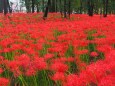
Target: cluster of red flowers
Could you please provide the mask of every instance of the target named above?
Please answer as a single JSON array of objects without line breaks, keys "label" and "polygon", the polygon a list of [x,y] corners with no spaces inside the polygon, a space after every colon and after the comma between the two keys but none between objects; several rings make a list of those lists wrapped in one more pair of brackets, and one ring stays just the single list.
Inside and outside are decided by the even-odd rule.
[{"label": "cluster of red flowers", "polygon": [[[12,85],[12,82],[16,84],[16,83],[22,83],[27,85],[28,79],[26,79],[30,77],[30,79],[34,76],[35,81],[31,82],[32,83],[39,82],[39,80],[37,81],[38,77],[38,73],[42,71],[44,75],[48,70],[46,81],[50,80],[53,85],[54,86],[56,85],[54,84],[59,84],[63,86],[115,86],[115,50],[115,19],[113,15],[109,16],[106,18],[100,18],[100,17],[96,15],[93,17],[89,17],[86,15],[75,15],[73,14],[71,20],[59,18],[59,14],[50,14],[49,18],[46,20],[42,20],[41,15],[43,14],[17,14],[9,15],[6,17],[0,15],[0,86],[5,86]],[[12,77],[14,77],[15,81],[16,82],[12,81]],[[43,77],[39,77],[44,79],[45,75],[44,77],[42,76]],[[40,86],[44,86],[42,84],[42,82]],[[19,82],[19,81],[21,77],[21,81]],[[51,85],[46,85],[49,86]]]}]

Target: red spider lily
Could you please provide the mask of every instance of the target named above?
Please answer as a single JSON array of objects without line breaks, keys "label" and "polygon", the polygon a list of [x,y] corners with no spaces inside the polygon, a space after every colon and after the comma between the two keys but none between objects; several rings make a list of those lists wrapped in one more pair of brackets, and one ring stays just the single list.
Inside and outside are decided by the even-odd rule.
[{"label": "red spider lily", "polygon": [[23,67],[25,69],[25,71],[30,63],[30,59],[28,55],[24,54],[20,55],[22,56],[16,57],[16,59],[18,62],[19,66]]},{"label": "red spider lily", "polygon": [[6,53],[11,51],[11,48],[4,48],[2,52]]},{"label": "red spider lily", "polygon": [[44,59],[44,58],[35,57],[34,61],[32,61],[32,65],[34,69],[39,70],[45,70],[47,67],[47,65]]},{"label": "red spider lily", "polygon": [[9,80],[5,78],[0,78],[0,86],[8,86],[9,82]]},{"label": "red spider lily", "polygon": [[115,79],[115,75],[113,76],[109,76],[102,78],[103,79],[99,82],[98,86],[115,86],[115,81],[114,83]]},{"label": "red spider lily", "polygon": [[75,52],[77,55],[88,54],[89,51],[86,49],[82,50],[79,50]]},{"label": "red spider lily", "polygon": [[64,81],[65,80],[65,76],[64,73],[60,72],[56,72],[51,78],[55,81]]},{"label": "red spider lily", "polygon": [[2,70],[4,69],[0,68],[0,74],[4,71]]},{"label": "red spider lily", "polygon": [[53,70],[57,72],[66,72],[68,70],[68,66],[66,64],[59,62],[55,62],[51,65],[50,69],[51,67],[51,70]]},{"label": "red spider lily", "polygon": [[13,72],[14,76],[16,77],[22,74],[19,68],[19,62],[17,61],[12,61],[8,63],[8,67],[10,67],[8,69]]},{"label": "red spider lily", "polygon": [[30,47],[28,48],[23,48],[23,49],[27,54],[34,55],[36,54],[34,49]]},{"label": "red spider lily", "polygon": [[7,39],[3,39],[0,43],[0,44],[3,48],[7,48],[6,47],[14,42],[14,40],[10,38],[5,38]]},{"label": "red spider lily", "polygon": [[113,48],[109,45],[103,45],[98,47],[97,46],[97,50],[100,52],[107,53],[111,51],[112,49]]},{"label": "red spider lily", "polygon": [[31,76],[35,75],[37,71],[32,67],[30,67],[26,70],[25,75],[27,76]]},{"label": "red spider lily", "polygon": [[49,54],[51,53],[47,54],[44,56],[45,61],[46,60],[50,59],[54,57],[54,54]]},{"label": "red spider lily", "polygon": [[96,52],[91,52],[90,55],[92,57],[97,57],[98,55],[98,53]]},{"label": "red spider lily", "polygon": [[4,57],[2,56],[0,56],[0,64],[2,64],[4,60]]},{"label": "red spider lily", "polygon": [[83,79],[80,79],[77,75],[71,74],[69,75],[68,75],[66,79],[67,79],[67,81],[64,86],[87,86],[85,85],[87,84],[83,83]]},{"label": "red spider lily", "polygon": [[19,44],[12,44],[11,49],[12,51],[19,50],[23,47]]},{"label": "red spider lily", "polygon": [[59,63],[57,62],[61,63],[60,62],[63,63],[64,63],[68,61],[66,57],[59,57],[61,58],[56,58],[51,60],[52,63]]}]

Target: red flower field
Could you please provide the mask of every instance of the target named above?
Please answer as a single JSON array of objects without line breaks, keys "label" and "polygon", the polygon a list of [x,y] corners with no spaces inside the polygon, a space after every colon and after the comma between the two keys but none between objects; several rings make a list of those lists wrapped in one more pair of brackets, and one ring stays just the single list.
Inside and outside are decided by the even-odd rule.
[{"label": "red flower field", "polygon": [[4,17],[1,13],[0,16],[0,86],[115,86],[115,30],[115,16],[110,14],[107,18],[103,18],[98,15],[94,15],[94,17],[90,17],[86,15],[80,15],[72,14],[70,19],[64,19],[60,17],[60,14],[54,14],[56,13],[49,14],[49,18],[43,21],[41,13],[37,14],[25,14],[17,13],[19,14],[8,15]]}]

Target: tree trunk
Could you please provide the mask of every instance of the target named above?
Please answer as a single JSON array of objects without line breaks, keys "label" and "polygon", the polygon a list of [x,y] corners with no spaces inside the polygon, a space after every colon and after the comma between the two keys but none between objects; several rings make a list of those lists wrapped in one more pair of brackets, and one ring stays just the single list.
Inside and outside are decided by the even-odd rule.
[{"label": "tree trunk", "polygon": [[60,5],[60,9],[61,17],[63,17],[62,8],[62,4],[61,0],[59,1]]},{"label": "tree trunk", "polygon": [[0,13],[3,13],[3,5],[4,1],[3,3],[4,0],[1,0],[0,7]]},{"label": "tree trunk", "polygon": [[88,14],[89,16],[93,16],[93,14],[94,4],[92,0],[88,0],[87,5],[88,3]]},{"label": "tree trunk", "polygon": [[37,3],[37,13],[39,13],[39,5]]},{"label": "tree trunk", "polygon": [[66,13],[66,0],[64,0],[64,18],[67,18]]},{"label": "tree trunk", "polygon": [[47,18],[49,7],[51,3],[51,2],[52,1],[48,0],[45,12],[44,13],[43,19],[45,20]]},{"label": "tree trunk", "polygon": [[32,12],[31,11],[30,2],[30,0],[25,0],[25,4],[27,12],[28,13]]},{"label": "tree trunk", "polygon": [[71,9],[71,1],[69,0],[68,3],[68,15],[70,19]]},{"label": "tree trunk", "polygon": [[4,14],[5,16],[8,12],[7,5],[7,0],[3,0],[3,2]]},{"label": "tree trunk", "polygon": [[9,0],[7,0],[8,10],[9,8],[9,13],[12,13],[12,8],[10,7]]},{"label": "tree trunk", "polygon": [[56,0],[55,1],[56,5],[55,3],[55,12],[57,13],[58,12],[58,8],[57,5],[58,1]]},{"label": "tree trunk", "polygon": [[108,7],[108,0],[103,0],[104,6],[103,17],[107,17]]},{"label": "tree trunk", "polygon": [[44,12],[44,0],[42,0],[42,12]]},{"label": "tree trunk", "polygon": [[55,4],[56,6],[55,0],[52,0],[51,5],[51,12],[55,12]]},{"label": "tree trunk", "polygon": [[80,14],[82,14],[82,0],[80,0]]},{"label": "tree trunk", "polygon": [[35,2],[36,1],[32,0],[32,13],[36,12],[34,10],[34,8]]}]

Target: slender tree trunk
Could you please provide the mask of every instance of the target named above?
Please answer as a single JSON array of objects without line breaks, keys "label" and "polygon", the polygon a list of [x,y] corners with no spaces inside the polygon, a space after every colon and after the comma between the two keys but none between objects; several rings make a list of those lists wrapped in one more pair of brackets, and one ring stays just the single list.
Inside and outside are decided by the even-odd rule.
[{"label": "slender tree trunk", "polygon": [[66,0],[64,0],[64,18],[68,17],[66,15]]},{"label": "slender tree trunk", "polygon": [[52,0],[51,7],[51,12],[55,12],[55,7],[56,5],[55,0]]},{"label": "slender tree trunk", "polygon": [[8,12],[7,5],[7,0],[3,0],[3,2],[4,14],[5,16]]},{"label": "slender tree trunk", "polygon": [[48,14],[49,7],[51,3],[51,2],[52,1],[48,0],[45,12],[44,13],[43,19],[46,19]]},{"label": "slender tree trunk", "polygon": [[103,17],[107,17],[108,9],[108,0],[103,0],[104,6],[104,8]]},{"label": "slender tree trunk", "polygon": [[36,12],[34,10],[34,8],[35,2],[36,1],[32,0],[32,13]]},{"label": "slender tree trunk", "polygon": [[9,0],[7,0],[8,10],[9,8],[9,13],[12,13],[12,8],[10,7]]},{"label": "slender tree trunk", "polygon": [[57,2],[58,4],[57,0],[55,0],[55,11],[57,14],[58,9],[57,6]]},{"label": "slender tree trunk", "polygon": [[32,12],[31,11],[30,2],[30,0],[25,0],[25,4],[27,12],[28,13]]},{"label": "slender tree trunk", "polygon": [[44,0],[42,0],[42,10],[44,13]]},{"label": "slender tree trunk", "polygon": [[0,5],[0,13],[3,13],[3,4],[4,2],[3,1],[5,0],[1,0]]},{"label": "slender tree trunk", "polygon": [[59,0],[60,5],[60,9],[61,17],[63,17],[62,8],[62,4],[61,0]]},{"label": "slender tree trunk", "polygon": [[88,14],[89,16],[93,16],[93,12],[94,6],[93,0],[88,0],[87,5],[88,3]]},{"label": "slender tree trunk", "polygon": [[69,0],[68,3],[68,15],[70,19],[71,9],[71,1]]},{"label": "slender tree trunk", "polygon": [[39,5],[37,3],[37,13],[39,13]]},{"label": "slender tree trunk", "polygon": [[80,0],[80,14],[82,14],[82,0]]}]

